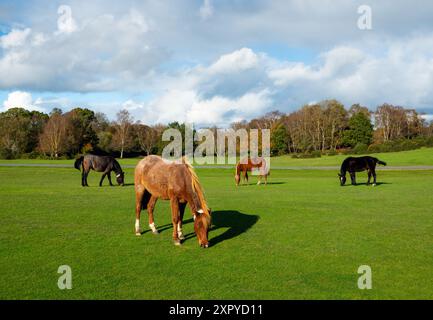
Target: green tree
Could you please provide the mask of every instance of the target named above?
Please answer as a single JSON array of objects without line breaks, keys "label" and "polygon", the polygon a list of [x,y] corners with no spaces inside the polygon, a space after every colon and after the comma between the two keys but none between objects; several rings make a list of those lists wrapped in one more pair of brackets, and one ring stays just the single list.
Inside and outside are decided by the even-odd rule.
[{"label": "green tree", "polygon": [[93,127],[93,124],[95,120],[95,114],[93,111],[86,108],[75,108],[64,115],[67,117],[67,125],[68,137],[67,152],[71,154],[76,154],[82,152],[84,146],[91,149],[97,146],[98,142],[98,136]]},{"label": "green tree", "polygon": [[274,155],[281,155],[287,153],[288,149],[289,136],[286,128],[282,123],[278,125],[277,124],[276,128],[271,131],[271,154]]},{"label": "green tree", "polygon": [[0,153],[3,158],[15,158],[20,156],[24,153],[34,151],[38,143],[38,137],[47,121],[48,117],[46,114],[35,111],[31,111],[21,108],[12,108],[4,112],[0,113]]},{"label": "green tree", "polygon": [[349,121],[349,129],[345,130],[343,136],[343,144],[349,146],[353,147],[359,144],[363,144],[368,146],[372,142],[373,134],[373,126],[371,122],[370,117],[364,112],[358,112],[353,114]]}]

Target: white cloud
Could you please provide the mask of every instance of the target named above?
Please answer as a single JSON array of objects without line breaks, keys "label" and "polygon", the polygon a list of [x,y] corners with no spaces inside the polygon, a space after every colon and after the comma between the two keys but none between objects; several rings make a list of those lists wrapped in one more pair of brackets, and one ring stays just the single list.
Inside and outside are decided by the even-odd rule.
[{"label": "white cloud", "polygon": [[13,29],[7,34],[0,37],[0,44],[3,49],[8,49],[21,46],[25,43],[27,39],[31,32],[31,28],[27,28],[23,29]]},{"label": "white cloud", "polygon": [[45,110],[42,108],[38,106],[38,105],[42,104],[42,100],[37,100],[34,104],[32,96],[30,93],[21,91],[15,91],[8,94],[8,99],[3,102],[4,110],[7,110],[11,108],[20,107],[29,110],[33,111],[32,110],[44,112]]},{"label": "white cloud", "polygon": [[257,66],[259,59],[257,55],[249,48],[242,48],[231,53],[223,55],[214,63],[207,69],[211,73],[234,73],[245,70],[253,68]]},{"label": "white cloud", "polygon": [[149,74],[168,56],[167,50],[152,45],[152,38],[148,35],[153,25],[140,12],[132,9],[128,12],[117,17],[109,14],[102,14],[80,21],[80,27],[69,14],[67,9],[63,8],[58,24],[58,28],[54,33],[35,31],[29,28],[20,30],[15,29],[0,38],[3,51],[0,57],[0,74],[9,76],[0,78],[0,89],[18,88],[25,91],[69,91],[80,92],[109,91],[128,88],[135,91],[144,83],[148,83]]}]

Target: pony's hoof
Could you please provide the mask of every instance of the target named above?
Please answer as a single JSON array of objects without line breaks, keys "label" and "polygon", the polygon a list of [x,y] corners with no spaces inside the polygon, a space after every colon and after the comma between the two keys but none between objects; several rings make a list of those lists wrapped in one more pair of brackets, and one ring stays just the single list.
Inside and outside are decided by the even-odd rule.
[{"label": "pony's hoof", "polygon": [[181,241],[179,240],[174,240],[174,245],[176,246],[180,246],[181,245]]},{"label": "pony's hoof", "polygon": [[155,235],[158,235],[159,233],[159,231],[157,230],[155,230],[151,232]]},{"label": "pony's hoof", "polygon": [[141,232],[135,232],[136,237],[137,236],[141,236]]},{"label": "pony's hoof", "polygon": [[209,246],[209,244],[201,244],[200,246],[203,248],[208,248]]},{"label": "pony's hoof", "polygon": [[377,185],[376,184],[372,184],[373,187]]},{"label": "pony's hoof", "polygon": [[178,236],[179,240],[185,240],[185,236],[182,234]]}]

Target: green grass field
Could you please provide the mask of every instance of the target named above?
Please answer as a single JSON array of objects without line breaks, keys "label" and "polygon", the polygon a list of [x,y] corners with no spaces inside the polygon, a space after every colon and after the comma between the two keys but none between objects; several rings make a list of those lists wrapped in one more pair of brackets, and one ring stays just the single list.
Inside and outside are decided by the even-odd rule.
[{"label": "green grass field", "polygon": [[[422,148],[420,149],[400,152],[396,152],[373,154],[369,155],[376,157],[392,166],[406,166],[433,165],[433,148]],[[341,163],[348,155],[339,154],[335,156],[322,156],[321,158],[305,159],[294,159],[289,155],[271,158],[272,166],[305,167],[339,166]],[[0,160],[0,164],[19,164],[23,163],[32,164],[36,163],[41,164],[60,164],[73,165],[74,160],[31,160],[18,159],[14,160]],[[138,158],[134,158],[130,159],[119,159],[121,165],[131,165],[135,166],[139,160]]]},{"label": "green grass field", "polygon": [[[134,194],[132,169],[127,169],[127,185],[123,187],[97,187],[101,174],[92,172],[89,177],[90,188],[80,187],[80,173],[74,169],[60,168],[0,167],[0,299],[370,299],[433,298],[431,282],[433,271],[433,239],[432,198],[433,171],[379,171],[378,178],[380,185],[373,187],[364,185],[340,187],[335,170],[274,170],[267,186],[255,186],[256,178],[251,178],[251,185],[235,188],[232,173],[222,169],[197,169],[213,213],[214,228],[209,235],[211,247],[207,249],[200,248],[193,232],[190,213],[187,209],[184,231],[188,238],[181,247],[174,247],[171,238],[171,219],[168,203],[161,201],[156,205],[155,221],[162,233],[156,236],[148,232],[139,237],[134,235]],[[373,290],[358,290],[358,266],[367,264],[372,268]],[[58,290],[59,265],[69,265],[72,269],[73,290]],[[386,161],[397,161],[397,155],[385,154],[379,156]],[[147,212],[142,213],[142,228],[147,231]],[[366,173],[359,173],[358,183],[366,182]],[[401,152],[399,164],[410,161]]]}]

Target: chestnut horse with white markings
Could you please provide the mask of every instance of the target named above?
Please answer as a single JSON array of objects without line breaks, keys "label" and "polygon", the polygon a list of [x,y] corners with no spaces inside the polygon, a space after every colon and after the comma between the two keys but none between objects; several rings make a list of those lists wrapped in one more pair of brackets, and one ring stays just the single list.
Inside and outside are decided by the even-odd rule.
[{"label": "chestnut horse with white markings", "polygon": [[143,208],[147,208],[149,220],[149,226],[154,234],[158,234],[154,221],[153,212],[157,199],[170,200],[173,226],[173,239],[175,245],[181,245],[181,240],[185,239],[182,233],[182,222],[186,204],[189,205],[194,218],[194,229],[201,247],[207,248],[209,246],[208,237],[208,230],[211,224],[211,212],[207,205],[202,188],[193,167],[182,158],[182,161],[176,162],[167,161],[158,156],[150,155],[141,160],[137,165],[135,169],[136,216],[135,229],[136,235],[141,235],[140,228],[140,213]]},{"label": "chestnut horse with white markings", "polygon": [[267,184],[267,176],[270,174],[265,160],[263,157],[259,157],[251,158],[248,157],[241,160],[236,164],[235,181],[237,186],[239,185],[241,178],[241,172],[243,176],[243,182],[248,182],[248,172],[251,172],[256,169],[259,173],[259,181],[257,182],[258,186],[261,182],[263,176],[266,184]]}]

